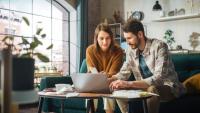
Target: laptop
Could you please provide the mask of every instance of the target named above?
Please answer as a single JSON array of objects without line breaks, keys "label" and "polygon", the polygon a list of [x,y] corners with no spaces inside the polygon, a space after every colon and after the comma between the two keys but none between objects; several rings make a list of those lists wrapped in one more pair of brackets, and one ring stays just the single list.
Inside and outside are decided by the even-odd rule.
[{"label": "laptop", "polygon": [[110,93],[109,84],[108,84],[106,75],[105,75],[101,73],[73,73],[71,76],[75,89],[77,92],[86,93]]}]

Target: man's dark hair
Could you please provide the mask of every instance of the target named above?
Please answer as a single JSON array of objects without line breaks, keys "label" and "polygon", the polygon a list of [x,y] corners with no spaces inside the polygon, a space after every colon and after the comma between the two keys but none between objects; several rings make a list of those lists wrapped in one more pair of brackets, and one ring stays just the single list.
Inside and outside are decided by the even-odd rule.
[{"label": "man's dark hair", "polygon": [[135,19],[131,19],[127,20],[128,21],[124,24],[123,28],[123,31],[127,33],[128,32],[130,32],[134,34],[135,35],[137,35],[139,31],[142,31],[144,34],[144,29],[143,24],[139,21]]}]

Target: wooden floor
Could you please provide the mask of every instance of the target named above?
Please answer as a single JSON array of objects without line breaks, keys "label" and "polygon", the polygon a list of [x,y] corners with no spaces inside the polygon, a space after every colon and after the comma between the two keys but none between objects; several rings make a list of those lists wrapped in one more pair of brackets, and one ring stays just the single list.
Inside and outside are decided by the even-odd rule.
[{"label": "wooden floor", "polygon": [[38,109],[38,103],[33,103],[35,104],[21,105],[19,107],[19,113],[37,113]]},{"label": "wooden floor", "polygon": [[37,108],[28,108],[24,109],[20,109],[19,112],[20,113],[37,113]]}]

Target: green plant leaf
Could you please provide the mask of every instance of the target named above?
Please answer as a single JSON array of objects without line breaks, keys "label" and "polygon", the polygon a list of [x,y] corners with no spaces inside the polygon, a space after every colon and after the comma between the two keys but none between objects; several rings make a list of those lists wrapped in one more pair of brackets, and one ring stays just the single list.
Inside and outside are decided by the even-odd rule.
[{"label": "green plant leaf", "polygon": [[31,42],[30,45],[30,49],[33,50],[39,45],[37,42]]},{"label": "green plant leaf", "polygon": [[42,28],[38,28],[36,32],[36,35],[40,35],[40,33],[41,33],[43,29]]},{"label": "green plant leaf", "polygon": [[21,57],[26,58],[30,58],[31,57],[31,53],[29,52],[22,54]]},{"label": "green plant leaf", "polygon": [[49,62],[49,58],[46,56],[40,53],[34,53],[34,55],[35,55],[43,62]]},{"label": "green plant leaf", "polygon": [[25,44],[25,45],[29,44],[28,40],[24,37],[22,37],[22,43],[20,44]]},{"label": "green plant leaf", "polygon": [[46,34],[42,34],[41,37],[44,38],[46,37]]},{"label": "green plant leaf", "polygon": [[53,44],[49,45],[46,49],[52,49],[53,48]]},{"label": "green plant leaf", "polygon": [[34,37],[34,42],[38,44],[39,46],[39,44],[42,45],[44,44],[36,37]]},{"label": "green plant leaf", "polygon": [[26,24],[27,25],[28,25],[29,27],[30,23],[27,17],[22,17],[22,18]]},{"label": "green plant leaf", "polygon": [[[43,33],[43,28],[39,28],[37,29],[36,30],[36,31],[32,40],[28,40],[27,38],[29,38],[24,36],[19,36],[20,39],[21,37],[22,42],[18,43],[18,45],[21,45],[23,52],[24,53],[21,53],[20,57],[33,58],[37,57],[37,58],[43,62],[49,62],[49,58],[41,53],[35,51],[35,47],[36,49],[39,45],[43,45],[42,40],[40,41],[41,38],[45,38],[47,34]],[[9,38],[10,47],[12,46],[13,49],[16,49],[14,43],[13,45],[14,36],[10,35],[9,35],[7,36],[6,36],[1,40],[5,42],[5,45],[7,41]],[[28,27],[29,25],[30,27],[30,23],[27,17],[22,17],[22,19]],[[53,48],[53,44],[52,44],[45,49],[51,49]]]}]

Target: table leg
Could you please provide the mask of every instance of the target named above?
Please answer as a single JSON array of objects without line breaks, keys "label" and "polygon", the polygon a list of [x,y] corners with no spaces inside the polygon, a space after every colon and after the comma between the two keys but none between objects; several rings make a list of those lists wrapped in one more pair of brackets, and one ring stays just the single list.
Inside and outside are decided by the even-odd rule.
[{"label": "table leg", "polygon": [[127,109],[128,113],[134,113],[133,109],[130,108],[133,107],[133,104],[132,106],[133,101],[128,101],[128,108]]},{"label": "table leg", "polygon": [[145,98],[143,101],[143,107],[144,113],[148,113],[147,100]]},{"label": "table leg", "polygon": [[[87,102],[87,106],[86,113],[91,113],[95,113],[94,103],[93,99],[88,99]],[[92,112],[90,112],[90,111],[91,111]]]},{"label": "table leg", "polygon": [[64,113],[64,100],[61,99],[61,113]]},{"label": "table leg", "polygon": [[43,97],[39,97],[39,102],[38,109],[38,113],[41,113],[42,109],[43,102],[44,98]]}]

